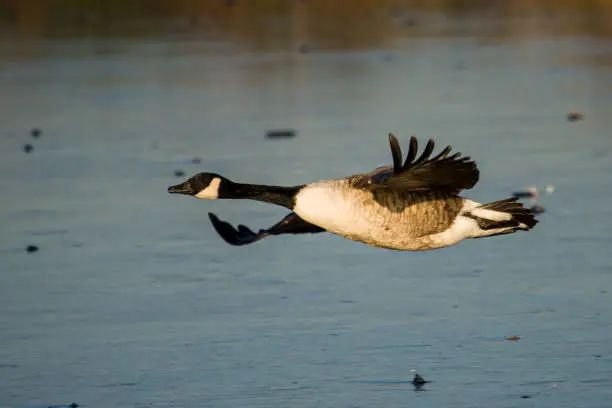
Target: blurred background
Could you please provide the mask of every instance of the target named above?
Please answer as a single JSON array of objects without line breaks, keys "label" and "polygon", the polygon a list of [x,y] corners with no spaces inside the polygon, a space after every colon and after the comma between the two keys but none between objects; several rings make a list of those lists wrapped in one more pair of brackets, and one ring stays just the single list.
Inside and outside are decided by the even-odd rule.
[{"label": "blurred background", "polygon": [[[611,179],[612,167],[612,1],[212,0],[190,1],[0,0],[0,407],[37,407],[75,403],[85,407],[264,407],[469,406],[608,407],[611,399],[612,262],[606,252],[612,241]],[[497,200],[534,186],[538,193],[524,204],[542,206],[541,222],[532,232],[466,242],[436,252],[406,253],[377,249],[326,234],[269,238],[247,247],[229,247],[213,231],[206,212],[258,229],[275,224],[287,211],[255,202],[205,201],[167,195],[166,188],[200,171],[212,171],[243,182],[290,185],[343,176],[391,163],[387,133],[394,132],[405,145],[410,135],[448,145],[476,160],[482,173],[478,186],[463,195],[480,202]],[[416,388],[411,382],[417,372],[431,382]]]}]

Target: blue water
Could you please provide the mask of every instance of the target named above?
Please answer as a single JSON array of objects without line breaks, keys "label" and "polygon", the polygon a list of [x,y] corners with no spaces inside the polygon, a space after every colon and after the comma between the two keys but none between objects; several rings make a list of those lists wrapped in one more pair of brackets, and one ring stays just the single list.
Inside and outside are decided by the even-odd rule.
[{"label": "blue water", "polygon": [[[607,254],[612,242],[612,139],[612,70],[588,58],[611,52],[610,43],[590,38],[552,37],[509,38],[492,44],[468,37],[399,39],[384,49],[314,52],[295,55],[295,51],[258,51],[233,45],[185,39],[60,39],[22,43],[29,57],[4,44],[0,80],[0,346],[0,406],[19,407],[77,403],[84,407],[590,407],[609,407],[612,396],[612,262]],[[280,220],[286,210],[253,202],[214,202],[167,195],[166,187],[179,181],[172,172],[216,171],[238,181],[292,185],[369,170],[390,163],[386,135],[392,131],[405,143],[410,135],[434,137],[477,160],[482,181],[465,196],[483,202],[504,198],[518,188],[553,185],[556,191],[537,200],[548,209],[532,232],[466,242],[443,250],[421,253],[394,252],[370,247],[327,234],[272,237],[248,247],[229,247],[214,232],[206,215],[209,210],[230,221],[262,229]],[[266,129],[295,128],[299,136],[289,140],[265,140]],[[410,382],[415,372],[432,381],[417,392]],[[585,113],[585,120],[569,124],[564,116],[570,109]],[[28,136],[34,126],[44,131],[38,140]],[[30,155],[21,151],[24,142],[35,146]],[[41,247],[37,253],[24,252],[29,244]]]}]

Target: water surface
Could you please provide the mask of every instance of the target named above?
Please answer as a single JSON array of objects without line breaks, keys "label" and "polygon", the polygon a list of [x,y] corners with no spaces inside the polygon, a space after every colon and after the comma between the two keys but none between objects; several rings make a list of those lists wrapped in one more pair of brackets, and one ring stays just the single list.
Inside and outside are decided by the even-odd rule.
[{"label": "water surface", "polygon": [[[409,22],[361,41],[342,41],[342,35],[292,34],[293,41],[277,42],[280,16],[243,31],[258,35],[238,37],[219,30],[185,31],[183,25],[155,27],[136,34],[119,29],[109,35],[64,32],[55,24],[46,36],[6,28],[12,35],[2,41],[0,67],[0,226],[0,405],[8,407],[76,403],[89,407],[313,407],[475,407],[609,407],[612,370],[612,262],[606,252],[612,242],[611,177],[612,79],[609,38],[574,32],[571,18],[546,23],[527,17],[501,21],[430,13],[417,15],[414,35]],[[364,171],[390,162],[386,136],[391,130],[405,143],[410,135],[433,137],[476,159],[481,170],[481,182],[465,196],[484,202],[504,198],[516,189],[553,184],[556,190],[538,201],[548,209],[533,232],[465,242],[442,251],[406,253],[371,248],[330,235],[272,237],[248,247],[229,247],[213,232],[206,215],[209,210],[232,222],[262,229],[278,221],[287,211],[255,202],[209,202],[167,195],[166,187],[177,182],[173,170],[218,172],[238,181],[291,185]],[[290,140],[265,140],[266,129],[294,128],[299,136]],[[415,371],[432,381],[418,393],[410,383]],[[585,113],[585,120],[569,124],[564,116],[570,109]],[[406,16],[397,10],[381,15],[392,23]],[[34,126],[43,130],[39,140],[29,137]],[[33,153],[22,153],[23,143],[33,143]],[[38,253],[25,253],[28,244],[39,245]],[[310,52],[299,52],[305,40]]]}]

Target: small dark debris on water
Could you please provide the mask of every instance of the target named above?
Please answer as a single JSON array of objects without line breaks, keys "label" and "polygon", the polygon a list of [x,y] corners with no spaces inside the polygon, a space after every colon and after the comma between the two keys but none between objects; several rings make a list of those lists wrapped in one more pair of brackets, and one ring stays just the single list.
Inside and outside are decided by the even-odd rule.
[{"label": "small dark debris on water", "polygon": [[584,114],[581,113],[576,111],[572,111],[568,112],[566,117],[568,121],[573,122],[581,120],[584,120]]},{"label": "small dark debris on water", "polygon": [[194,164],[200,164],[201,162],[201,158],[198,157],[194,157],[191,159],[191,163]]},{"label": "small dark debris on water", "polygon": [[309,44],[301,44],[299,48],[299,52],[303,54],[306,54],[311,52],[312,48]]},{"label": "small dark debris on water", "polygon": [[34,148],[32,144],[26,143],[23,147],[23,151],[26,153],[30,153]]},{"label": "small dark debris on water", "polygon": [[516,191],[512,193],[512,196],[518,198],[532,198],[534,199],[538,197],[538,192],[536,187],[530,187],[528,188],[520,191]]},{"label": "small dark debris on water", "polygon": [[546,212],[546,209],[541,205],[536,204],[532,206],[531,206],[530,210],[535,214],[538,214]]},{"label": "small dark debris on water", "polygon": [[35,245],[28,245],[26,248],[26,252],[30,253],[37,252],[39,249],[39,247]]},{"label": "small dark debris on water", "polygon": [[521,395],[520,398],[523,399],[528,399],[533,397],[530,395]]},{"label": "small dark debris on water", "polygon": [[174,172],[174,176],[177,177],[183,177],[185,176],[185,172],[182,170],[175,170]]},{"label": "small dark debris on water", "polygon": [[33,128],[30,133],[33,138],[39,138],[42,133],[42,131],[41,130],[37,128]]},{"label": "small dark debris on water", "polygon": [[420,375],[417,373],[415,373],[412,383],[415,387],[421,387],[430,382],[431,381],[426,380]]},{"label": "small dark debris on water", "polygon": [[279,129],[275,130],[270,130],[266,131],[266,137],[269,138],[292,138],[296,136],[297,134],[296,130],[290,129]]},{"label": "small dark debris on water", "polygon": [[506,338],[506,340],[511,341],[519,341],[520,339],[520,337],[518,336],[512,335],[514,336],[510,336]]}]

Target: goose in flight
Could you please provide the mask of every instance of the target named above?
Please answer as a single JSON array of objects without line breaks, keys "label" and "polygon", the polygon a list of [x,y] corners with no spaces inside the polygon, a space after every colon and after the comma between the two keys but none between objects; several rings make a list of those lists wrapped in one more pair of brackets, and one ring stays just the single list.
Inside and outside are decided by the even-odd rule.
[{"label": "goose in flight", "polygon": [[234,226],[209,212],[209,218],[218,234],[229,244],[239,246],[253,243],[271,235],[331,232],[346,238],[373,246],[397,250],[416,251],[436,249],[453,245],[467,238],[478,238],[513,233],[520,230],[529,230],[537,224],[532,211],[522,206],[515,197],[483,204],[458,196],[462,190],[472,188],[479,180],[479,170],[474,162],[458,153],[450,155],[451,145],[432,157],[435,141],[429,140],[420,156],[416,137],[411,137],[408,152],[404,162],[399,142],[393,134],[388,135],[394,165],[376,168],[369,173],[351,175],[340,179],[317,181],[308,184],[288,187],[239,183],[214,173],[198,173],[184,182],[167,188],[169,193],[189,195],[201,199],[251,199],[285,207],[293,211],[275,225],[257,232],[243,225]]}]

